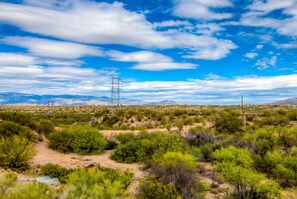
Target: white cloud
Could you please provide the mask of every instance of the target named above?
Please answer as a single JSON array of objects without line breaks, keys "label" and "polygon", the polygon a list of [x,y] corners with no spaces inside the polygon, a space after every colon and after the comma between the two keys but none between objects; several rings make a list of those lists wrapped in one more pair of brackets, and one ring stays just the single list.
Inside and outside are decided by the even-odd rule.
[{"label": "white cloud", "polygon": [[172,27],[187,26],[192,26],[192,24],[188,21],[172,20],[167,20],[169,21],[164,21],[156,23],[153,23],[153,27],[156,28],[163,28]]},{"label": "white cloud", "polygon": [[71,1],[70,5],[59,8],[63,10],[57,10],[17,4],[0,3],[0,21],[9,23],[17,26],[27,31],[40,34],[73,41],[86,43],[105,44],[118,44],[149,48],[154,47],[164,48],[171,47],[171,43],[170,39],[153,30],[153,25],[145,19],[145,15],[128,11],[124,8],[122,3],[116,2],[112,4],[100,2],[102,3],[87,1]]},{"label": "white cloud", "polygon": [[134,69],[138,70],[157,71],[169,70],[186,69],[194,69],[198,66],[197,65],[189,63],[178,63],[174,62],[171,58],[166,56],[159,53],[152,52],[148,51],[142,51],[126,53],[117,51],[110,51],[106,53],[106,54],[111,57],[112,60],[124,62],[136,62],[138,63],[131,68]]},{"label": "white cloud", "polygon": [[29,65],[33,65],[37,63],[38,61],[35,57],[26,55],[11,53],[1,53],[0,51],[0,67],[3,66],[18,66]]},{"label": "white cloud", "polygon": [[245,58],[246,57],[250,59],[253,59],[257,57],[258,55],[258,53],[252,52],[250,53],[245,54]]},{"label": "white cloud", "polygon": [[297,2],[294,0],[268,0],[265,2],[261,0],[256,0],[248,7],[253,10],[269,12],[278,9],[282,9],[287,8],[293,5]]},{"label": "white cloud", "polygon": [[225,30],[225,28],[224,28],[218,24],[214,23],[209,23],[205,24],[199,24],[195,27],[197,27],[197,33],[205,35],[211,35],[215,33],[220,32]]},{"label": "white cloud", "polygon": [[273,57],[269,58],[266,57],[257,61],[256,64],[256,65],[259,70],[263,70],[268,68],[270,67],[274,67],[276,65],[278,57],[277,59],[277,56],[271,56]]},{"label": "white cloud", "polygon": [[70,59],[74,59],[79,58],[85,56],[100,56],[102,55],[102,51],[95,47],[90,46],[86,45],[68,42],[59,41],[29,37],[6,37],[2,39],[1,40],[1,41],[9,45],[10,45],[27,48],[31,54],[38,56],[54,58]]},{"label": "white cloud", "polygon": [[258,44],[256,47],[256,49],[260,49],[259,50],[263,48],[265,46],[262,44]]},{"label": "white cloud", "polygon": [[141,70],[156,71],[171,70],[175,70],[182,69],[180,70],[189,69],[194,69],[198,66],[197,65],[189,63],[184,63],[166,62],[160,62],[158,63],[142,63],[136,64],[136,65],[132,67],[132,69]]},{"label": "white cloud", "polygon": [[126,62],[141,62],[145,63],[158,62],[172,62],[172,59],[166,56],[161,54],[148,51],[142,51],[126,53],[118,51],[109,51],[105,53],[113,59],[111,60]]},{"label": "white cloud", "polygon": [[197,19],[207,20],[220,19],[224,19],[231,18],[233,14],[227,13],[220,13],[210,10],[213,8],[219,8],[228,7],[232,6],[232,5],[231,1],[227,0],[214,1],[204,0],[176,0],[176,4],[173,12],[176,16],[184,18]]},{"label": "white cloud", "polygon": [[[0,3],[0,22],[16,25],[26,31],[58,38],[63,40],[94,44],[119,44],[143,48],[155,48],[162,49],[175,48],[192,51],[189,56],[194,59],[209,59],[205,52],[211,50],[218,55],[209,57],[210,60],[221,58],[228,55],[232,49],[236,48],[232,41],[219,39],[209,36],[185,33],[178,30],[156,31],[153,24],[145,19],[145,15],[129,11],[125,9],[122,3],[116,2],[112,4],[100,2],[82,1],[78,0],[74,1],[68,1],[57,9],[54,5],[60,2],[52,0],[48,5],[41,7],[36,7],[36,1],[32,2],[34,6],[31,5],[26,5],[4,3]],[[231,5],[229,1],[211,2],[200,0],[198,4],[211,7],[219,7]],[[221,30],[213,24],[201,28],[208,33]],[[90,54],[91,47],[82,47],[79,53],[72,52],[69,56],[76,57],[86,51]],[[164,22],[163,26],[188,24],[187,22],[179,21]],[[28,44],[35,53],[40,53],[36,45]],[[182,40],[180,39],[189,39],[192,41]],[[42,50],[48,51],[51,49],[43,49]],[[210,41],[208,44],[205,40]],[[55,46],[59,45],[56,42]]]}]

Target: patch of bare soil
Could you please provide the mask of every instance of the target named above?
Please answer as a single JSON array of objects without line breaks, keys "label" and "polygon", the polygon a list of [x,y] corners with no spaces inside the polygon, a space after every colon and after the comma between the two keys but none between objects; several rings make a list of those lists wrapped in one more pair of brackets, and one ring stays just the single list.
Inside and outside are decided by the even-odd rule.
[{"label": "patch of bare soil", "polygon": [[147,173],[141,169],[144,166],[137,164],[131,164],[119,163],[114,161],[109,158],[113,150],[106,151],[99,155],[79,155],[71,153],[65,154],[52,149],[48,148],[48,143],[45,141],[36,143],[34,147],[37,151],[37,155],[32,159],[31,164],[33,168],[37,168],[39,164],[40,165],[44,165],[48,163],[56,164],[66,168],[81,168],[90,167],[98,165],[105,167],[113,168],[123,170],[127,169],[131,169],[134,173],[133,181],[129,188],[131,193],[135,193],[137,187],[140,181]]}]

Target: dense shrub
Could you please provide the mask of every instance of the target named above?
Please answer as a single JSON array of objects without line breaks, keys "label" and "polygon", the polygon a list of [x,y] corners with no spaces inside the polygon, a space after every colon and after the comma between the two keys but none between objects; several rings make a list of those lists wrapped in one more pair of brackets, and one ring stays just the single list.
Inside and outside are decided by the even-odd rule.
[{"label": "dense shrub", "polygon": [[16,136],[12,136],[14,137],[6,138],[0,138],[0,166],[2,167],[20,170],[25,170],[29,168],[29,166],[28,161],[33,157],[34,153],[32,144],[25,138],[23,138]]},{"label": "dense shrub", "polygon": [[19,124],[23,126],[26,126],[33,129],[36,129],[36,123],[33,118],[31,114],[27,113],[19,112],[0,112],[0,119],[10,121],[12,121]]},{"label": "dense shrub", "polygon": [[280,194],[280,189],[279,185],[275,181],[268,179],[262,174],[257,173],[251,169],[244,168],[240,166],[235,166],[232,164],[225,164],[225,167],[220,168],[225,179],[233,185],[235,189],[233,195],[234,198],[243,199],[243,198],[252,199],[270,199],[279,198]]},{"label": "dense shrub", "polygon": [[97,154],[102,152],[108,144],[105,138],[94,128],[88,125],[83,125],[77,124],[79,125],[74,125],[65,131],[51,133],[49,136],[49,146],[54,149],[57,149],[64,152],[73,152],[83,154]]},{"label": "dense shrub", "polygon": [[51,196],[54,196],[53,191],[46,185],[41,183],[33,182],[21,182],[23,183],[17,182],[17,176],[13,174],[7,174],[0,177],[0,198],[3,199],[47,199],[54,198]]},{"label": "dense shrub", "polygon": [[129,194],[127,188],[131,182],[133,174],[128,171],[122,172],[118,170],[113,169],[93,168],[88,170],[82,169],[77,170],[70,174],[66,184],[68,191],[67,198],[78,198],[85,199],[92,198],[107,199],[122,198],[126,198]]},{"label": "dense shrub", "polygon": [[229,146],[228,148],[225,148],[218,150],[215,151],[212,156],[214,159],[220,163],[219,166],[220,169],[221,165],[225,164],[237,166],[241,166],[245,168],[251,168],[253,164],[253,160],[251,155],[249,151],[245,149],[237,148],[233,146]]},{"label": "dense shrub", "polygon": [[43,119],[41,119],[38,123],[36,129],[38,133],[47,135],[53,132],[54,132],[54,126],[50,121]]},{"label": "dense shrub", "polygon": [[142,133],[138,135],[129,135],[129,141],[122,145],[120,144],[111,157],[114,160],[122,162],[129,162],[127,163],[136,162],[142,162],[152,160],[156,160],[161,157],[168,151],[186,151],[190,150],[184,139],[180,135],[173,133],[174,134],[154,133]]},{"label": "dense shrub", "polygon": [[43,173],[43,174],[52,178],[58,178],[62,183],[66,183],[65,182],[68,177],[68,174],[72,171],[68,169],[60,166],[59,165],[51,164],[50,163],[42,166],[41,165],[41,170]]},{"label": "dense shrub", "polygon": [[166,185],[172,182],[181,196],[186,199],[189,198],[202,198],[202,192],[204,191],[203,187],[199,181],[197,170],[197,166],[196,159],[192,156],[188,154],[184,154],[179,152],[167,152],[163,157],[152,166],[152,172],[158,181]]},{"label": "dense shrub", "polygon": [[26,138],[32,141],[36,138],[36,137],[33,132],[29,131],[31,130],[24,126],[22,126],[14,122],[8,121],[4,121],[0,122],[0,138],[1,136],[6,137],[11,137],[15,135]]},{"label": "dense shrub", "polygon": [[242,130],[243,124],[242,120],[239,118],[239,114],[237,111],[230,109],[219,112],[215,119],[215,126],[216,130],[220,133],[236,133]]},{"label": "dense shrub", "polygon": [[140,187],[139,192],[136,198],[139,199],[183,199],[177,191],[173,183],[170,183],[166,185],[157,181],[156,179],[152,178],[148,178],[143,181]]}]

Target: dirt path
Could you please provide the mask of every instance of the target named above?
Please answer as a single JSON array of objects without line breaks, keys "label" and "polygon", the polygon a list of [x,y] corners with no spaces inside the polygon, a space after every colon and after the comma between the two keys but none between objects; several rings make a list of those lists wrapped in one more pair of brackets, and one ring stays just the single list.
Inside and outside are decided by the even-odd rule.
[{"label": "dirt path", "polygon": [[82,168],[90,166],[100,165],[106,167],[124,170],[129,169],[133,170],[134,174],[133,181],[129,188],[130,192],[134,193],[140,181],[147,173],[142,170],[143,165],[135,164],[129,164],[119,163],[114,161],[109,158],[112,151],[104,151],[104,153],[99,155],[79,155],[71,153],[67,154],[61,153],[55,150],[49,149],[46,141],[36,143],[35,147],[34,147],[37,151],[37,155],[32,159],[31,164],[34,169],[39,165],[44,165],[48,163],[56,164],[68,168]]}]

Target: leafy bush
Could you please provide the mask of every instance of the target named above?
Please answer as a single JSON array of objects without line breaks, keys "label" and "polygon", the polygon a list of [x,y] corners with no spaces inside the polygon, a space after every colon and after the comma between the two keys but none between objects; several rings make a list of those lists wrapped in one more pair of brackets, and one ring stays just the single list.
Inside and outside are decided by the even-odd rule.
[{"label": "leafy bush", "polygon": [[229,146],[228,148],[224,148],[219,150],[217,150],[213,153],[212,157],[220,163],[237,166],[241,166],[245,168],[251,168],[253,164],[253,160],[249,151],[245,149],[237,148],[233,146]]},{"label": "leafy bush", "polygon": [[139,192],[136,198],[139,199],[183,199],[177,191],[173,183],[168,183],[170,184],[165,185],[159,182],[155,179],[151,178],[147,178],[146,180],[142,182]]},{"label": "leafy bush", "polygon": [[189,148],[184,139],[180,135],[173,133],[174,134],[154,133],[142,133],[138,135],[130,135],[125,144],[119,146],[112,155],[111,158],[117,161],[130,163],[133,162],[142,162],[152,160],[156,160],[161,157],[168,151],[188,151]]},{"label": "leafy bush", "polygon": [[51,199],[52,191],[46,184],[35,182],[27,182],[23,184],[17,184],[10,192],[8,196],[8,198],[30,199]]},{"label": "leafy bush", "polygon": [[243,124],[242,120],[239,118],[239,114],[237,111],[230,109],[222,111],[216,116],[215,121],[215,126],[216,130],[220,133],[236,133],[242,130]]},{"label": "leafy bush", "polygon": [[243,199],[241,198],[260,199],[270,199],[279,198],[280,194],[280,189],[279,185],[275,181],[268,179],[262,174],[257,173],[250,169],[244,168],[240,166],[234,166],[234,164],[225,164],[225,167],[221,168],[224,178],[228,181],[233,185],[234,185],[235,189],[233,194],[234,198]]},{"label": "leafy bush", "polygon": [[158,181],[164,184],[164,185],[168,185],[169,183],[173,183],[180,195],[184,198],[200,198],[202,194],[200,194],[204,191],[199,181],[197,170],[197,165],[196,160],[193,156],[188,154],[184,154],[180,152],[168,152],[163,155],[162,159],[161,159],[152,166],[152,172]]},{"label": "leafy bush", "polygon": [[77,198],[86,199],[91,198],[108,199],[121,198],[125,198],[129,195],[127,189],[132,180],[133,174],[128,171],[122,172],[118,170],[113,169],[93,168],[88,170],[82,169],[77,170],[70,174],[66,185],[68,189],[68,193],[67,198]]},{"label": "leafy bush", "polygon": [[43,174],[48,176],[52,178],[58,178],[62,183],[66,183],[65,182],[68,177],[68,175],[71,171],[69,169],[62,167],[58,165],[52,164],[48,163],[50,164],[48,164],[41,166],[41,170],[43,173]]},{"label": "leafy bush", "polygon": [[32,141],[33,141],[36,137],[33,132],[32,132],[26,127],[20,125],[14,122],[8,121],[4,121],[0,122],[0,138],[1,136],[6,137],[11,137],[15,135],[17,135],[28,139]]},{"label": "leafy bush", "polygon": [[0,199],[2,195],[3,196],[7,196],[9,193],[11,187],[13,187],[17,180],[17,176],[14,174],[8,174],[0,176]]},{"label": "leafy bush", "polygon": [[37,125],[36,129],[38,133],[47,135],[53,132],[54,132],[54,126],[50,121],[43,119],[41,119]]},{"label": "leafy bush", "polygon": [[19,124],[23,126],[26,126],[33,129],[36,129],[36,123],[33,118],[31,114],[27,113],[19,112],[0,112],[0,118],[3,120],[12,121]]},{"label": "leafy bush", "polygon": [[0,166],[5,167],[3,168],[8,168],[20,170],[25,170],[29,168],[29,166],[28,162],[33,156],[35,154],[32,148],[33,148],[32,144],[25,138],[23,138],[16,136],[12,136],[14,137],[6,138],[0,138]]},{"label": "leafy bush", "polygon": [[64,152],[73,152],[81,154],[97,154],[102,152],[108,144],[105,138],[94,128],[88,125],[84,125],[78,124],[80,125],[74,125],[65,131],[51,133],[49,136],[49,146],[54,149],[57,149]]}]

